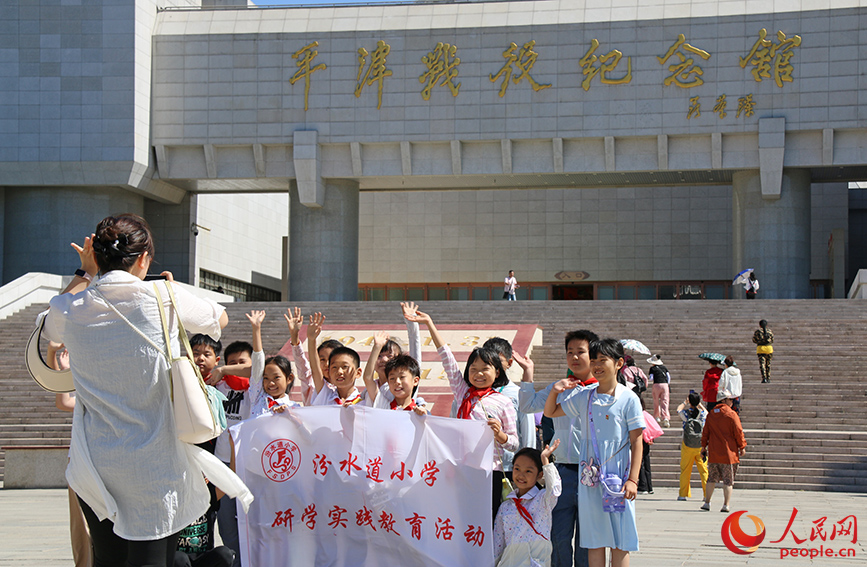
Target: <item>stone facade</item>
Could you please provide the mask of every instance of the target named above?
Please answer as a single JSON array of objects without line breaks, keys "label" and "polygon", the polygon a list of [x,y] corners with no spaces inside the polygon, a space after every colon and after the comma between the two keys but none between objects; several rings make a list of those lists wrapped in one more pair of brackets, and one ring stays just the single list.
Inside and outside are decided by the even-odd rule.
[{"label": "stone facade", "polygon": [[[21,220],[12,218],[10,203],[21,205],[33,219],[41,206],[60,207],[39,194],[58,188],[67,200],[117,192],[135,208],[157,215],[176,270],[195,282],[199,267],[241,279],[252,273],[286,276],[297,299],[351,299],[357,282],[498,280],[503,269],[513,268],[525,278],[548,282],[556,270],[583,270],[599,280],[727,279],[747,261],[774,284],[766,297],[801,297],[826,268],[818,244],[828,231],[847,230],[841,191],[815,209],[817,184],[857,179],[867,158],[859,66],[866,9],[856,0],[765,2],[555,0],[299,8],[204,10],[179,0],[158,11],[151,0],[15,0],[0,29],[0,115],[0,185],[4,190],[3,280],[30,268],[17,262],[36,251],[20,243]],[[216,224],[198,204],[197,193],[282,193],[281,199],[253,198],[268,211],[239,213],[242,223],[257,219],[277,228],[245,235],[232,218],[228,232],[192,237],[191,223]],[[289,273],[284,275],[278,239],[289,234]],[[95,218],[115,211],[102,199],[86,211]],[[68,226],[45,245],[81,237]],[[417,252],[427,261],[404,264],[400,258]],[[329,284],[305,288],[306,273]],[[429,75],[441,67],[451,75]]]}]

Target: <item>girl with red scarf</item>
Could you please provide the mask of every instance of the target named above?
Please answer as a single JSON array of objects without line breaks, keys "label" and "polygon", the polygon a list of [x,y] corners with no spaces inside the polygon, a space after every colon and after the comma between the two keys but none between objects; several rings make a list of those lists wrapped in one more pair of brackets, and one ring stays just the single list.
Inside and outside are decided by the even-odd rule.
[{"label": "girl with red scarf", "polygon": [[494,434],[494,453],[492,495],[493,518],[495,518],[501,501],[503,480],[505,476],[503,471],[502,460],[504,450],[514,452],[519,448],[516,423],[517,415],[514,405],[508,397],[495,390],[508,384],[508,379],[498,353],[490,349],[475,348],[470,355],[463,375],[452,352],[437,330],[430,316],[418,310],[414,315],[404,315],[408,320],[426,324],[430,332],[431,337],[438,350],[455,399],[460,402],[457,415],[458,419],[470,419],[486,422]]}]

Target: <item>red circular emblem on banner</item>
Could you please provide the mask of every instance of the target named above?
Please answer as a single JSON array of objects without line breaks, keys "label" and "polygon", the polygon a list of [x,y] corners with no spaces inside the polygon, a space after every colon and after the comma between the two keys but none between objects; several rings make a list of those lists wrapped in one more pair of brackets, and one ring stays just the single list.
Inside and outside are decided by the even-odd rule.
[{"label": "red circular emblem on banner", "polygon": [[278,482],[283,482],[291,478],[297,471],[300,465],[301,459],[300,449],[293,441],[286,439],[277,439],[268,444],[262,454],[262,465],[264,474],[273,481]]}]

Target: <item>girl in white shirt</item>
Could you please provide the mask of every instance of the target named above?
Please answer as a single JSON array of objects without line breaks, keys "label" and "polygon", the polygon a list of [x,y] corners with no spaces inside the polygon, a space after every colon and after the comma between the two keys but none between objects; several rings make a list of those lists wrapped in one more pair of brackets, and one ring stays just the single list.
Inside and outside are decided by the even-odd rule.
[{"label": "girl in white shirt", "polygon": [[[513,483],[515,489],[500,506],[494,525],[494,553],[498,567],[525,566],[550,566],[552,550],[550,539],[553,509],[561,492],[561,481],[556,468],[548,459],[560,442],[556,440],[542,451],[528,447],[516,452],[513,463]],[[545,488],[540,488],[538,482],[543,479]]]}]

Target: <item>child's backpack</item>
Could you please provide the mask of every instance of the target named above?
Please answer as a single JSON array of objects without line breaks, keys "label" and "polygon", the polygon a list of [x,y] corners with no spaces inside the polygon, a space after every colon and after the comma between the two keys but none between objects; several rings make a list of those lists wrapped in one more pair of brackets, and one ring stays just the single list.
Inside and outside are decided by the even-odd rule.
[{"label": "child's backpack", "polygon": [[690,408],[687,412],[688,418],[683,427],[683,442],[686,447],[693,448],[701,448],[701,443],[703,427],[700,417],[700,411]]}]

